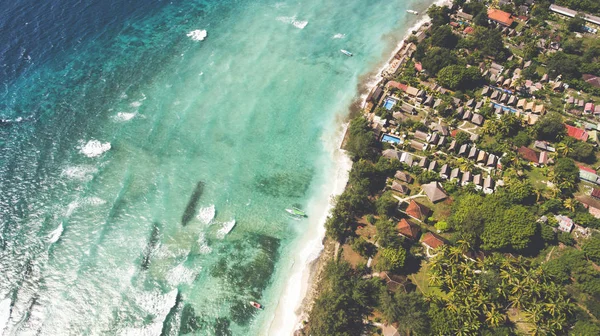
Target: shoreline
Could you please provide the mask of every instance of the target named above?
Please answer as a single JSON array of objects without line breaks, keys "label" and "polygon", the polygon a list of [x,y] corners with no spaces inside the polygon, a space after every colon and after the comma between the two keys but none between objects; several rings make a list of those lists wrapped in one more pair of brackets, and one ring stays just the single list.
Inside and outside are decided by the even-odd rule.
[{"label": "shoreline", "polygon": [[[303,335],[302,330],[307,319],[320,292],[319,284],[323,274],[324,269],[328,262],[335,257],[336,244],[337,243],[324,236],[322,240],[322,248],[317,257],[308,263],[305,267],[308,272],[307,281],[302,284],[302,296],[301,305],[296,310],[297,320],[293,335]],[[357,112],[361,112],[365,106],[370,92],[382,82],[386,79],[382,74],[387,70],[397,54],[404,48],[407,39],[411,36],[413,31],[420,30],[425,25],[430,23],[431,20],[426,14],[407,29],[403,37],[396,45],[391,54],[382,65],[374,72],[369,73],[365,75],[366,79],[359,82],[358,89],[358,96],[349,107],[350,111],[346,117],[344,130],[341,139],[339,151],[344,152],[341,148],[345,140],[348,127],[348,122]],[[332,207],[330,203],[328,210],[320,224],[323,230],[327,216]],[[440,5],[446,3],[446,0],[438,0],[426,7],[428,8],[432,5]],[[338,192],[332,195],[339,195]],[[351,169],[352,163],[349,168]]]},{"label": "shoreline", "polygon": [[306,317],[306,297],[311,296],[310,293],[313,287],[313,279],[318,265],[324,265],[322,256],[327,255],[326,232],[324,224],[334,204],[331,202],[332,198],[342,193],[346,187],[352,162],[345,152],[339,148],[348,125],[335,119],[332,124],[338,126],[324,135],[323,141],[327,154],[324,159],[330,159],[334,162],[328,176],[334,175],[328,181],[329,188],[325,188],[311,199],[307,207],[310,211],[309,218],[314,215],[315,221],[307,227],[311,234],[305,234],[305,238],[298,241],[296,254],[294,261],[289,270],[289,277],[283,288],[283,292],[279,299],[273,316],[266,326],[265,330],[267,335],[292,335],[302,328],[302,323]]}]

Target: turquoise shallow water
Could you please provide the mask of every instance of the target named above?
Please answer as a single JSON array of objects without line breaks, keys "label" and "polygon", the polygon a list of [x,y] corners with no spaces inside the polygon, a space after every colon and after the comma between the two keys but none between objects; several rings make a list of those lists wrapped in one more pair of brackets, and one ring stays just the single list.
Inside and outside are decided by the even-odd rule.
[{"label": "turquoise shallow water", "polygon": [[[18,76],[4,81],[1,110],[0,145],[0,327],[15,334],[64,335],[73,334],[254,335],[264,332],[274,310],[255,311],[246,302],[257,299],[268,306],[276,304],[286,279],[285,271],[293,261],[297,241],[314,221],[292,221],[283,210],[293,204],[304,206],[328,184],[329,174],[335,167],[323,144],[355,98],[360,80],[379,66],[402,33],[418,19],[405,13],[406,8],[424,9],[427,4],[414,2],[309,0],[301,2],[249,1],[193,1],[169,3],[107,24],[106,30],[87,35],[43,62],[36,59],[35,49],[26,50],[19,59],[26,65],[11,67]],[[208,36],[200,42],[186,35],[193,30],[207,30]],[[224,236],[218,230],[235,219],[235,227]],[[208,217],[213,205],[216,213],[211,223],[199,217]],[[356,55],[349,59],[338,50],[349,49]]]}]

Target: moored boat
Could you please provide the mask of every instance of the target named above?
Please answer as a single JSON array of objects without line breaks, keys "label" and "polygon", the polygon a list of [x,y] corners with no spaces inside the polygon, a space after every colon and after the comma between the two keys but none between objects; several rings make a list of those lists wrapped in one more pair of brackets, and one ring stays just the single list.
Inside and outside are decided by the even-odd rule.
[{"label": "moored boat", "polygon": [[290,208],[286,209],[286,213],[287,212],[292,215],[298,217],[307,217],[306,213],[303,211],[295,207]]},{"label": "moored boat", "polygon": [[419,13],[418,11],[412,10],[407,10],[407,12],[411,14],[418,15]]},{"label": "moored boat", "polygon": [[263,307],[260,303],[252,301],[249,301],[250,305],[257,309],[258,309],[262,310],[263,308]]},{"label": "moored boat", "polygon": [[352,53],[346,50],[343,49],[341,50],[340,51],[347,56],[352,57],[353,55]]}]

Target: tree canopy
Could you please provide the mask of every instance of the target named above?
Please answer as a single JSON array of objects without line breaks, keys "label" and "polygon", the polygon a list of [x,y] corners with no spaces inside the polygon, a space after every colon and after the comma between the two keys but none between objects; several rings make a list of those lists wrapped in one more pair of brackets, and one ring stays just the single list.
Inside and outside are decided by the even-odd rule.
[{"label": "tree canopy", "polygon": [[378,145],[372,130],[369,126],[369,123],[367,119],[363,117],[359,117],[352,120],[349,127],[349,137],[345,147],[352,156],[354,160],[363,159],[373,159],[376,155],[375,150]]},{"label": "tree canopy", "polygon": [[349,264],[342,262],[330,262],[326,267],[322,285],[323,291],[316,301],[308,322],[311,335],[320,336],[338,335],[347,336],[358,336],[363,334],[364,328],[363,320],[368,316],[374,303],[370,301],[374,296],[375,300],[379,295],[373,295],[380,290],[376,283],[363,280],[360,275],[351,268]]},{"label": "tree canopy", "polygon": [[483,78],[481,73],[477,67],[473,67],[467,68],[460,65],[450,65],[440,70],[437,76],[438,82],[443,86],[452,90],[467,90],[475,88],[481,85]]},{"label": "tree canopy", "polygon": [[554,76],[563,75],[563,79],[576,79],[581,77],[581,73],[580,71],[581,65],[580,58],[573,55],[567,54],[560,51],[553,54],[548,58],[547,65],[548,73]]},{"label": "tree canopy", "polygon": [[535,126],[535,130],[537,137],[537,139],[541,140],[556,141],[565,134],[566,128],[563,122],[562,117],[559,113],[551,112],[543,116],[542,116]]}]

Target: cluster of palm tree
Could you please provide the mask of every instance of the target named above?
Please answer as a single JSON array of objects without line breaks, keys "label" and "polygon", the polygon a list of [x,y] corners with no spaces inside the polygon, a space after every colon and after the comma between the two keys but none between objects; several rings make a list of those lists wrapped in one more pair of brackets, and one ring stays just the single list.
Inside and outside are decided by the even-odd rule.
[{"label": "cluster of palm tree", "polygon": [[559,335],[567,326],[568,319],[572,311],[572,305],[563,288],[553,283],[540,267],[533,267],[526,259],[503,256],[499,254],[493,254],[482,260],[467,258],[468,244],[460,241],[456,246],[443,246],[430,263],[430,285],[439,287],[444,294],[429,298],[433,304],[443,307],[454,315],[456,329],[452,332],[457,335],[476,335],[483,328],[495,328],[506,324],[508,318],[507,313],[512,308],[521,312],[524,317],[523,323],[528,327],[531,335]]},{"label": "cluster of palm tree", "polygon": [[482,134],[494,136],[499,134],[503,137],[507,137],[515,134],[525,125],[525,121],[512,113],[506,113],[501,116],[500,119],[491,118],[485,121],[484,125],[482,129]]}]

